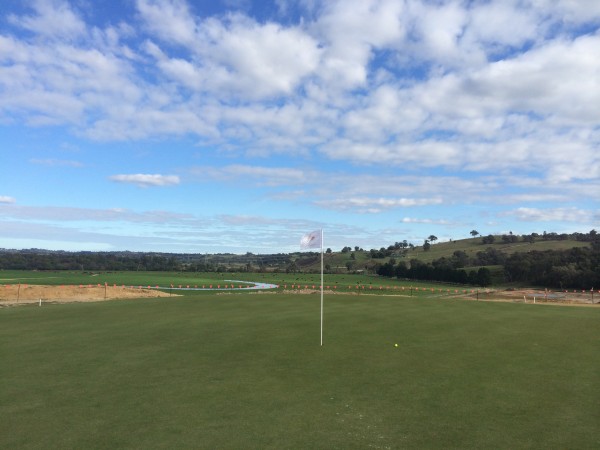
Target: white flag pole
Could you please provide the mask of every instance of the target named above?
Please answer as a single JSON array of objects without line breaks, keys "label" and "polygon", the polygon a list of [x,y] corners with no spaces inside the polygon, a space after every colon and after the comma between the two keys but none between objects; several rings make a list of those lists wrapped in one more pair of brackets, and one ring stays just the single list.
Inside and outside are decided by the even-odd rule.
[{"label": "white flag pole", "polygon": [[323,291],[324,285],[323,287],[324,282],[323,277],[323,260],[324,256],[323,249],[323,229],[321,229],[321,316],[320,337],[320,344],[322,347],[323,343]]}]

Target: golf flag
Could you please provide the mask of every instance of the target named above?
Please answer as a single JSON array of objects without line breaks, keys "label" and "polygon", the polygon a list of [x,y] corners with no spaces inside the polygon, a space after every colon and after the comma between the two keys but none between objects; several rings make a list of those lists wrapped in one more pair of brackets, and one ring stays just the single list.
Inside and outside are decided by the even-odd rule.
[{"label": "golf flag", "polygon": [[323,231],[322,229],[316,230],[303,236],[300,242],[300,246],[302,249],[313,248],[320,248],[321,256],[321,284],[320,288],[321,292],[321,309],[320,320],[321,324],[320,329],[320,345],[323,346],[323,293],[324,295],[323,288],[324,283],[323,276]]},{"label": "golf flag", "polygon": [[313,248],[320,248],[322,245],[322,234],[321,230],[317,230],[303,236],[300,242],[300,246],[302,249]]}]

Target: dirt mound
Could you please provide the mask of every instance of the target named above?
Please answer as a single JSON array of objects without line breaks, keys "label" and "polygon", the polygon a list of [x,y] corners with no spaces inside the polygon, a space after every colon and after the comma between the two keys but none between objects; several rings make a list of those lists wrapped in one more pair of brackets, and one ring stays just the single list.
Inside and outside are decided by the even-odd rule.
[{"label": "dirt mound", "polygon": [[56,303],[79,302],[92,302],[119,299],[137,298],[168,297],[170,294],[155,289],[151,289],[135,287],[111,286],[59,286],[37,285],[7,285],[5,286],[0,286],[0,306],[8,305],[34,303],[46,301]]},{"label": "dirt mound", "polygon": [[598,295],[593,296],[591,291],[553,291],[533,289],[520,289],[490,290],[486,289],[473,293],[473,291],[465,291],[452,294],[451,297],[458,298],[484,301],[522,303],[532,303],[554,305],[577,306],[592,306],[596,307],[600,306]]}]

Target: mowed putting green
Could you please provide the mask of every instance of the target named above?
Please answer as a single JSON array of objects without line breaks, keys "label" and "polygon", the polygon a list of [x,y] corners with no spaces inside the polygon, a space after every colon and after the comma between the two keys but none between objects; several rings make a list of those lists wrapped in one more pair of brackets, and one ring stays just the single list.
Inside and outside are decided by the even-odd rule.
[{"label": "mowed putting green", "polygon": [[345,295],[325,296],[324,347],[319,346],[319,295],[233,294],[2,308],[0,312],[0,448],[255,448],[260,449],[341,448],[598,448],[600,444],[600,313],[599,309],[430,299]]}]

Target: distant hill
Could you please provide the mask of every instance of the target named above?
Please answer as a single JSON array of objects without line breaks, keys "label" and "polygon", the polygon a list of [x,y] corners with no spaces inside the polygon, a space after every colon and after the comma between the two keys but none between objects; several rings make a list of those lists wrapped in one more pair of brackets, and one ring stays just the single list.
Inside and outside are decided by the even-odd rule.
[{"label": "distant hill", "polygon": [[590,242],[575,240],[576,239],[554,240],[539,240],[532,243],[520,240],[516,242],[503,242],[500,236],[495,236],[495,243],[487,244],[482,243],[482,237],[472,238],[432,244],[429,251],[424,251],[422,246],[416,247],[408,252],[406,258],[415,258],[425,262],[429,262],[444,257],[449,258],[457,251],[463,251],[469,256],[475,256],[477,252],[483,251],[488,247],[496,249],[508,255],[515,253],[535,251],[556,250],[564,250],[579,247],[590,247]]},{"label": "distant hill", "polygon": [[[367,251],[334,252],[324,255],[324,264],[329,265],[329,270],[333,272],[344,271],[371,271],[378,265],[386,263],[393,259],[397,262],[404,261],[408,263],[413,259],[428,263],[444,258],[451,259],[456,252],[464,252],[470,260],[476,257],[478,252],[484,252],[488,248],[492,248],[508,256],[517,253],[552,250],[567,250],[573,248],[590,247],[591,242],[576,239],[572,237],[559,240],[539,240],[532,242],[524,242],[520,236],[516,236],[517,242],[506,242],[502,240],[502,236],[494,236],[494,243],[482,243],[483,237],[471,238],[431,244],[429,250],[424,250],[423,246],[416,246],[393,250],[387,249],[383,252],[387,256],[371,258],[371,255],[379,252]],[[302,264],[302,260],[309,260],[304,254],[297,254],[296,259],[298,266],[305,270],[316,271],[320,270],[320,259],[310,258],[309,264]],[[467,268],[472,267],[480,267],[480,264],[464,266]],[[351,269],[346,265],[350,264]]]}]

